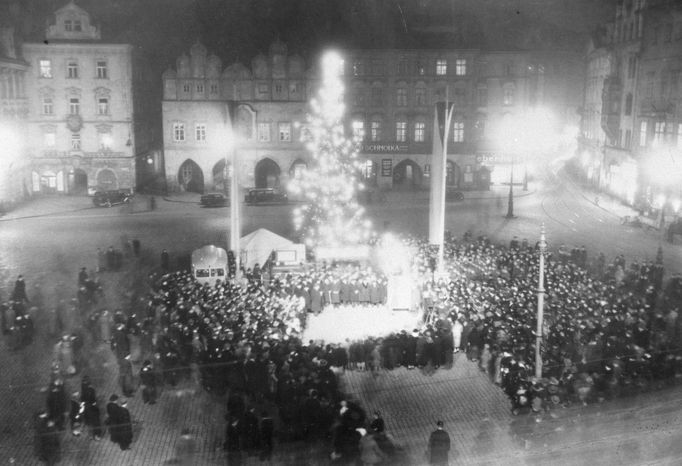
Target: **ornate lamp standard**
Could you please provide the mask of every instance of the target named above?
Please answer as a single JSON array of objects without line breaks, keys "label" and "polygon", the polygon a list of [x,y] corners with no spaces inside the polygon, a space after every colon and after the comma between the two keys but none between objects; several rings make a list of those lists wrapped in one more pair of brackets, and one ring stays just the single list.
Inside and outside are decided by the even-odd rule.
[{"label": "ornate lamp standard", "polygon": [[541,228],[541,232],[539,246],[539,267],[538,278],[537,301],[537,324],[536,333],[535,356],[535,375],[538,379],[542,377],[542,363],[541,348],[543,337],[543,323],[544,301],[544,295],[545,291],[544,286],[544,260],[547,247],[545,236],[545,228],[543,223]]}]

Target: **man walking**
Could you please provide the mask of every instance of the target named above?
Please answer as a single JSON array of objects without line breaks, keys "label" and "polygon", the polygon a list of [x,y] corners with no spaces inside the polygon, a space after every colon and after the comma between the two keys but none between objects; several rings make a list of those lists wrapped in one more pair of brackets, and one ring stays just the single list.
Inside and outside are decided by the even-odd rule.
[{"label": "man walking", "polygon": [[429,440],[428,452],[430,465],[439,466],[448,466],[448,459],[451,443],[449,435],[443,428],[443,421],[438,420],[436,424],[437,425],[437,429],[431,433]]}]

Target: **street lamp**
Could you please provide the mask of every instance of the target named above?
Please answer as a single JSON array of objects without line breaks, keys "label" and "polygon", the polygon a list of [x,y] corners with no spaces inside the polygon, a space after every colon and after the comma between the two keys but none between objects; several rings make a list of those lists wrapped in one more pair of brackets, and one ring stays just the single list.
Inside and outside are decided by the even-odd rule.
[{"label": "street lamp", "polygon": [[513,155],[511,160],[510,179],[509,188],[508,203],[508,207],[506,217],[508,219],[514,218],[514,211],[513,213],[514,208],[513,193],[513,180],[514,160]]},{"label": "street lamp", "polygon": [[535,356],[535,375],[538,379],[542,377],[542,361],[541,350],[543,335],[543,323],[544,301],[544,295],[545,291],[544,286],[544,259],[547,247],[545,236],[544,222],[541,227],[541,232],[539,246],[539,267],[538,278],[537,301],[537,322],[536,333]]}]

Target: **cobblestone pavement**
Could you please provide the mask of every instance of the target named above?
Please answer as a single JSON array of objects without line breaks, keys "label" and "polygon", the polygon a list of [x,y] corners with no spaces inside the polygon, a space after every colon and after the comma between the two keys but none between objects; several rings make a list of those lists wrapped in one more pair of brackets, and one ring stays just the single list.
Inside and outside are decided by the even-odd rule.
[{"label": "cobblestone pavement", "polygon": [[[680,464],[672,459],[682,456],[680,430],[682,392],[677,387],[612,403],[563,410],[541,418],[510,417],[506,397],[471,364],[459,356],[450,370],[439,370],[432,375],[401,369],[382,373],[376,378],[369,373],[349,372],[342,379],[343,388],[369,411],[379,409],[386,417],[389,432],[405,447],[414,465],[423,463],[425,442],[436,418],[442,418],[453,438],[453,464],[592,464],[592,460],[605,464]],[[43,406],[54,340],[45,335],[43,309],[61,298],[70,299],[75,291],[76,275],[80,266],[96,267],[95,248],[121,245],[122,234],[141,239],[143,248],[142,269],[152,268],[162,248],[168,248],[176,259],[199,245],[227,241],[227,209],[199,209],[190,196],[183,203],[159,200],[156,212],[145,211],[143,195],[130,211],[126,206],[95,210],[87,198],[47,198],[19,209],[0,220],[0,299],[6,299],[18,272],[26,275],[31,301],[39,308],[35,317],[39,336],[32,346],[13,353],[0,344],[0,464],[37,465],[33,451],[32,414]],[[512,234],[530,238],[547,221],[550,243],[584,244],[612,255],[621,249],[628,258],[654,254],[661,237],[640,230],[626,229],[618,224],[618,213],[595,205],[572,184],[558,183],[551,188],[516,199],[517,220],[505,220],[506,200],[498,207],[496,192],[486,199],[470,198],[448,207],[448,227],[458,235],[468,229],[488,232],[491,237],[507,242]],[[129,403],[136,425],[133,450],[124,452],[106,439],[100,442],[64,434],[62,465],[141,465],[172,464],[175,443],[181,429],[187,425],[198,438],[201,451],[195,464],[226,464],[220,447],[224,436],[224,400],[211,398],[190,380],[173,390],[164,391],[158,405],[143,405],[137,394]],[[392,229],[423,234],[426,214],[423,201],[381,204],[368,208],[378,226],[388,220]],[[88,341],[88,360],[84,371],[91,374],[102,402],[118,389],[116,365],[108,346]],[[114,309],[131,296],[122,291],[144,282],[144,275],[107,274],[103,275],[107,308]],[[308,449],[298,444],[278,445],[275,464],[325,464],[326,448]],[[290,229],[286,210],[255,208],[247,212],[247,231],[261,225],[285,235]],[[667,270],[682,270],[679,246],[663,244]],[[79,375],[68,382],[70,390],[78,387]],[[253,457],[246,464],[257,464]]]}]

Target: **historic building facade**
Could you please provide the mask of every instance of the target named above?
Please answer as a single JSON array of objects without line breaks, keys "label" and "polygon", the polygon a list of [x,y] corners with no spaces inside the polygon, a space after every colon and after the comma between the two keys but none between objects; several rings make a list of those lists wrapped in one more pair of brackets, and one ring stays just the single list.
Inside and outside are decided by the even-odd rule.
[{"label": "historic building facade", "polygon": [[23,148],[25,137],[25,126],[28,108],[24,79],[28,67],[27,63],[18,57],[14,39],[14,32],[12,28],[0,28],[0,142],[1,146],[0,151],[0,212],[18,202],[28,195],[30,187],[26,160],[23,154]]},{"label": "historic building facade", "polygon": [[587,177],[597,180],[600,188],[644,209],[659,209],[666,206],[677,213],[682,195],[679,187],[682,180],[680,149],[682,145],[682,115],[680,111],[682,58],[679,52],[682,45],[682,6],[677,2],[665,0],[620,0],[616,6],[614,19],[601,27],[601,40],[590,48],[587,57],[587,81],[584,97],[581,130],[581,165]]},{"label": "historic building facade", "polygon": [[135,159],[150,147],[149,135],[153,134],[150,109],[140,105],[145,102],[144,92],[140,92],[140,102],[135,103],[134,78],[134,56],[131,44],[103,43],[98,27],[93,24],[88,13],[71,1],[67,5],[56,11],[45,32],[44,43],[23,43],[23,57],[30,65],[26,78],[26,90],[29,100],[27,152],[32,168],[31,190],[35,193],[85,193],[97,190],[133,189],[135,185]]},{"label": "historic building facade", "polygon": [[[581,80],[572,75],[580,57],[571,53],[485,52],[478,50],[343,50],[348,130],[361,137],[365,182],[370,186],[397,189],[420,189],[429,187],[435,103],[447,99],[455,104],[455,112],[449,138],[447,178],[449,185],[462,189],[486,189],[491,181],[507,180],[513,156],[492,140],[490,127],[538,106],[548,106],[564,121],[576,124]],[[270,47],[268,55],[256,56],[249,67],[237,63],[223,69],[220,60],[198,43],[177,59],[176,69],[167,70],[163,76],[164,162],[168,189],[199,191],[224,189],[226,158],[232,148],[238,153],[241,185],[258,187],[284,187],[299,167],[306,167],[309,157],[300,141],[300,131],[304,126],[309,100],[317,89],[315,68],[307,69],[301,57],[288,55],[286,46],[278,40]],[[227,138],[233,125],[237,136]]]}]

